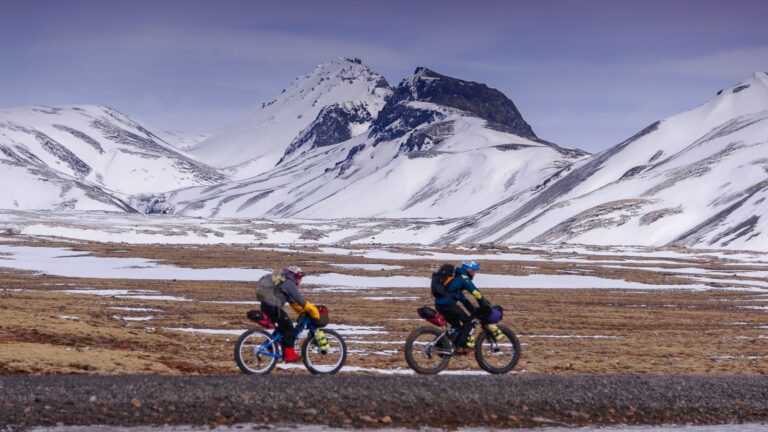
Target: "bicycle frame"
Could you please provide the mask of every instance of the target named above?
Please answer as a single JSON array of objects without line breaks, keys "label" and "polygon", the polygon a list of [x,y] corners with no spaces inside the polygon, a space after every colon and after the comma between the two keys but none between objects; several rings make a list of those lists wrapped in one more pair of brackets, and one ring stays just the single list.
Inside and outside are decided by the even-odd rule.
[{"label": "bicycle frame", "polygon": [[[458,330],[452,327],[446,323],[443,332],[432,342],[430,342],[429,347],[430,350],[438,344],[441,339],[446,338],[449,342],[451,348],[447,350],[438,347],[436,350],[438,355],[454,356],[454,344],[453,339],[456,335]],[[471,320],[472,324],[472,328],[469,333],[471,336],[475,331],[478,324],[481,324],[481,322],[478,318],[474,318]]]},{"label": "bicycle frame", "polygon": [[[278,350],[274,350],[274,353],[268,351],[268,348],[278,343],[282,339],[282,335],[276,328],[270,340],[260,345],[256,353],[258,355],[280,359],[282,357]],[[311,322],[311,318],[306,318],[296,324],[296,339],[298,340],[305,330],[309,330],[310,337],[314,334],[317,329]]]}]

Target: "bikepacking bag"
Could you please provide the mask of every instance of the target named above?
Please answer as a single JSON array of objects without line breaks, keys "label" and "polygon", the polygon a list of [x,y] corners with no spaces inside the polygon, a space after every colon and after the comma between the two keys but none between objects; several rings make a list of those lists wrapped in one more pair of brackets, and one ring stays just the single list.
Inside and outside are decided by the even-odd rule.
[{"label": "bikepacking bag", "polygon": [[275,307],[281,307],[283,303],[279,285],[285,281],[285,277],[279,272],[273,272],[275,273],[265,275],[257,281],[256,288],[256,294],[257,300],[264,304],[265,304]]},{"label": "bikepacking bag", "polygon": [[446,321],[443,315],[438,311],[429,307],[424,306],[417,309],[418,315],[422,318],[437,326],[441,327],[445,326]]},{"label": "bikepacking bag", "polygon": [[484,321],[491,324],[495,324],[501,321],[503,317],[503,309],[500,305],[492,306],[490,313],[486,317]]},{"label": "bikepacking bag", "polygon": [[445,297],[447,294],[447,286],[454,278],[455,268],[452,264],[445,263],[435,272],[432,274],[431,285],[431,289],[432,295],[436,298]]},{"label": "bikepacking bag", "polygon": [[275,325],[267,315],[261,311],[257,310],[250,310],[247,314],[248,319],[252,320],[261,326],[267,329],[271,329],[275,328]]},{"label": "bikepacking bag", "polygon": [[478,302],[480,307],[476,316],[483,320],[484,323],[495,324],[501,321],[503,317],[503,310],[502,306],[498,305],[493,305],[483,296]]},{"label": "bikepacking bag", "polygon": [[320,314],[320,320],[314,320],[313,324],[319,328],[326,327],[329,322],[329,309],[324,305],[317,305],[317,308]]}]

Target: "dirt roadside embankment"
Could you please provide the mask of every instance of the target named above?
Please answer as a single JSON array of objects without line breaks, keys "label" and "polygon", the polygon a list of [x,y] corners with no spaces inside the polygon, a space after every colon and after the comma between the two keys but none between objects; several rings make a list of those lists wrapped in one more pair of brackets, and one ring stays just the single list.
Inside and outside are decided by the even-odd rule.
[{"label": "dirt roadside embankment", "polygon": [[194,425],[243,423],[300,424],[358,427],[426,426],[451,428],[463,426],[526,427],[549,425],[672,424],[714,424],[768,421],[768,376],[654,376],[650,375],[574,376],[537,375],[481,376],[272,376],[261,377],[225,376],[0,376],[0,427],[23,428],[33,426],[74,425]]}]

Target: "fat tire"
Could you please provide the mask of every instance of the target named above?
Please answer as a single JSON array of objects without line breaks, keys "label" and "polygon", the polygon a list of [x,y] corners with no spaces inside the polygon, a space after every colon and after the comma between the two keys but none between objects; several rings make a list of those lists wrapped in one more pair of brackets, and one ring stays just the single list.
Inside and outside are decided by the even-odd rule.
[{"label": "fat tire", "polygon": [[309,362],[307,354],[311,342],[315,340],[314,335],[305,338],[301,346],[301,352],[304,365],[312,374],[328,375],[337,373],[344,365],[347,357],[347,348],[344,340],[339,333],[333,330],[323,329],[323,333],[332,335],[338,339],[342,353],[342,357],[338,366],[329,371],[322,371],[314,368]]},{"label": "fat tire", "polygon": [[477,362],[480,367],[489,373],[494,374],[505,374],[512,370],[518,363],[521,353],[520,343],[517,337],[512,330],[504,326],[498,326],[504,335],[512,344],[514,351],[512,361],[503,368],[496,368],[488,364],[483,356],[482,345],[489,336],[488,332],[484,330],[479,334],[475,343],[475,357]]},{"label": "fat tire", "polygon": [[417,337],[423,334],[431,334],[435,336],[435,339],[443,334],[443,332],[434,327],[420,327],[411,332],[406,341],[404,349],[405,358],[410,368],[419,374],[430,375],[434,375],[440,372],[446,368],[450,360],[451,356],[444,356],[436,368],[425,368],[420,366],[414,358],[413,345]]},{"label": "fat tire", "polygon": [[[235,345],[234,352],[234,358],[239,368],[243,373],[251,375],[265,375],[269,373],[274,369],[278,362],[278,358],[270,358],[271,362],[266,369],[260,371],[256,371],[248,367],[246,363],[242,358],[241,353],[241,348],[244,342],[254,333],[259,333],[265,336],[269,339],[272,339],[272,335],[268,332],[260,329],[250,329],[240,335]],[[274,345],[274,349],[279,353],[280,348]]]}]

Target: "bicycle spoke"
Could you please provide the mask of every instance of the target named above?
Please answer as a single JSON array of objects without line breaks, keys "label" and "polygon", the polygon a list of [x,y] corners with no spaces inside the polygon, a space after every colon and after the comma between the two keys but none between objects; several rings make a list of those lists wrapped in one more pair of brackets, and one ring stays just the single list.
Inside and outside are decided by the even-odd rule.
[{"label": "bicycle spoke", "polygon": [[520,347],[519,342],[513,332],[507,328],[501,328],[504,336],[500,341],[497,341],[487,333],[483,333],[478,339],[476,350],[476,359],[478,363],[482,368],[491,373],[505,373],[513,369],[519,359],[520,353]]},{"label": "bicycle spoke", "polygon": [[438,330],[434,328],[423,327],[416,330],[411,334],[406,342],[405,352],[407,361],[410,367],[418,373],[427,374],[434,374],[445,368],[450,358],[452,347],[449,340]]},{"label": "bicycle spoke", "polygon": [[250,374],[260,374],[269,373],[276,363],[279,352],[268,334],[260,330],[252,330],[242,334],[235,346],[235,359],[238,366],[243,372]]},{"label": "bicycle spoke", "polygon": [[313,336],[311,337],[302,344],[302,349],[305,365],[312,373],[323,374],[335,373],[342,367],[346,359],[346,346],[343,340],[339,334],[330,330],[324,330],[325,338],[328,344],[327,349],[322,350]]}]

